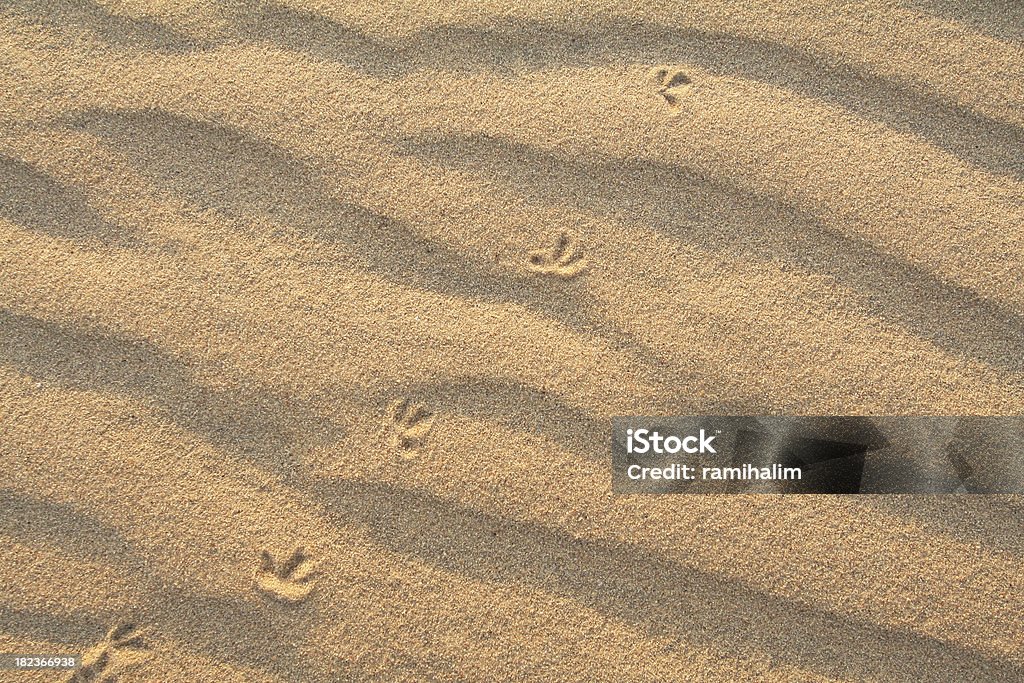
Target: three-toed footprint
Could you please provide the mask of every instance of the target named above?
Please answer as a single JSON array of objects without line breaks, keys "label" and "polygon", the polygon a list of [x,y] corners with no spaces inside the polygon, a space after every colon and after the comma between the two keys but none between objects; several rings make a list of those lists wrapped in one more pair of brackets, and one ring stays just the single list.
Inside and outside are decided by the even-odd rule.
[{"label": "three-toed footprint", "polygon": [[280,563],[265,549],[261,554],[261,562],[253,580],[258,588],[275,600],[291,603],[301,602],[309,595],[316,583],[311,580],[316,566],[305,556],[304,548],[300,547],[295,549],[289,557]]},{"label": "three-toed footprint", "polygon": [[103,640],[82,656],[81,665],[69,678],[68,683],[103,683],[115,681],[117,677],[115,665],[130,665],[138,663],[139,659],[148,656],[148,648],[145,641],[144,632],[136,629],[134,625],[129,623],[116,626],[109,631]]},{"label": "three-toed footprint", "polygon": [[394,401],[389,405],[386,426],[390,432],[392,445],[404,452],[410,452],[420,447],[433,426],[433,416],[420,404],[412,403],[409,399],[403,398]]},{"label": "three-toed footprint", "polygon": [[649,76],[658,89],[658,92],[670,106],[677,108],[680,106],[681,98],[685,90],[692,82],[688,75],[680,69],[669,66],[657,66],[650,71]]},{"label": "three-toed footprint", "polygon": [[586,264],[582,248],[571,240],[564,232],[559,237],[551,249],[536,250],[529,253],[529,267],[536,272],[553,275],[567,279],[572,278],[586,271]]}]

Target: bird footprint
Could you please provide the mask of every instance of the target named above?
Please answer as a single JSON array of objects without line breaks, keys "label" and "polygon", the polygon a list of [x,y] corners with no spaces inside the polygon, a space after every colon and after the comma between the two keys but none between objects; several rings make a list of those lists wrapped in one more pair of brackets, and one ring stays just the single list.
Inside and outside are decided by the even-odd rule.
[{"label": "bird footprint", "polygon": [[691,79],[681,70],[666,66],[657,66],[649,73],[652,79],[658,87],[659,94],[673,107],[679,107],[683,87],[691,84]]},{"label": "bird footprint", "polygon": [[404,451],[411,451],[422,445],[433,424],[433,416],[420,404],[414,404],[408,399],[399,399],[389,405],[388,426],[391,432],[393,446]]},{"label": "bird footprint", "polygon": [[304,548],[298,547],[285,561],[278,563],[266,549],[261,554],[261,564],[255,575],[255,582],[257,587],[272,598],[283,602],[294,603],[300,602],[307,598],[316,583],[311,580],[316,566],[305,556]]},{"label": "bird footprint", "polygon": [[559,237],[552,249],[530,251],[529,256],[530,268],[536,272],[554,275],[566,279],[575,277],[585,271],[586,265],[582,248],[572,242],[567,235],[563,233]]},{"label": "bird footprint", "polygon": [[142,653],[148,649],[145,642],[145,633],[136,629],[133,624],[122,624],[111,629],[100,643],[83,655],[81,667],[73,673],[68,683],[113,683],[117,680],[116,672],[112,670],[112,663],[115,658],[122,658],[122,654],[131,652]]}]

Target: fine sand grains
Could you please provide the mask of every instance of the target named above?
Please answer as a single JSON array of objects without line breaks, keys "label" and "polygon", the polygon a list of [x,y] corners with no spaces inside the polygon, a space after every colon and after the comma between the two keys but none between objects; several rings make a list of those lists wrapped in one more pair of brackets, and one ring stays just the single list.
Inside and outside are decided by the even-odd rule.
[{"label": "fine sand grains", "polygon": [[326,2],[315,0],[8,0],[0,12],[0,654],[84,654],[78,671],[0,672],[0,681],[727,681],[1024,681],[1024,511],[1015,497],[615,497],[610,493],[610,417],[631,414],[1020,414],[1024,408],[1024,43],[1013,3],[932,0],[691,2]]}]

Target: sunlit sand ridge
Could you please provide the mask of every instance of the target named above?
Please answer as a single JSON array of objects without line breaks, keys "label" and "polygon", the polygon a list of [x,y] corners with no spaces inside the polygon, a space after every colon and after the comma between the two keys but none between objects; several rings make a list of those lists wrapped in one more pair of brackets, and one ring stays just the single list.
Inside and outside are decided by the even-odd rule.
[{"label": "sunlit sand ridge", "polygon": [[608,419],[625,414],[1021,414],[1024,390],[1024,14],[1011,3],[936,0],[695,2],[671,8],[625,2],[381,2],[117,0],[9,0],[0,5],[0,535],[0,653],[87,655],[78,672],[0,673],[18,681],[911,681],[1024,681],[1024,537],[1021,502],[1007,498],[612,497]]}]

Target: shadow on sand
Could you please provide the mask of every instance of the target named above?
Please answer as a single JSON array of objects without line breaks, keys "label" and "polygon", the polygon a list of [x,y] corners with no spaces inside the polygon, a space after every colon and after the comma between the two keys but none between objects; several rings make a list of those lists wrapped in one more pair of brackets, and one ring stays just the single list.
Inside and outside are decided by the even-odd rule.
[{"label": "shadow on sand", "polygon": [[291,9],[278,2],[253,2],[240,4],[236,19],[241,36],[250,40],[261,40],[387,78],[407,75],[419,69],[474,71],[488,69],[508,74],[556,67],[610,64],[690,63],[715,74],[757,81],[829,103],[900,132],[910,134],[990,172],[1024,178],[1024,128],[980,113],[941,93],[925,91],[920,86],[875,74],[865,67],[824,58],[777,42],[691,28],[666,26],[641,20],[616,17],[596,17],[576,25],[519,18],[480,26],[442,26],[404,35],[400,46],[391,46],[323,16]]},{"label": "shadow on sand", "polygon": [[205,47],[202,43],[171,29],[158,21],[147,18],[137,18],[112,12],[103,4],[90,0],[6,0],[0,6],[0,14],[15,14],[25,20],[42,24],[49,30],[72,37],[87,33],[116,48],[174,54],[191,52]]},{"label": "shadow on sand", "polygon": [[36,379],[71,389],[105,391],[131,396],[221,449],[281,468],[291,464],[290,456],[297,446],[315,440],[334,442],[342,439],[342,428],[321,417],[313,408],[292,397],[281,396],[253,386],[238,385],[227,388],[211,388],[196,381],[185,362],[146,342],[95,328],[53,322],[0,309],[0,364],[9,366]]},{"label": "shadow on sand", "polygon": [[1024,316],[973,291],[825,225],[820,219],[770,196],[757,195],[719,178],[708,178],[695,169],[648,160],[635,160],[594,155],[581,158],[485,135],[430,135],[396,140],[398,151],[450,167],[469,169],[546,203],[563,205],[567,202],[627,223],[637,219],[670,236],[703,249],[784,262],[834,278],[844,286],[860,294],[858,303],[880,318],[896,324],[962,358],[980,361],[1010,373],[1024,372]]},{"label": "shadow on sand", "polygon": [[231,126],[189,118],[159,110],[89,110],[61,123],[96,136],[113,149],[131,159],[133,166],[201,209],[213,209],[243,223],[263,218],[298,227],[325,249],[312,262],[340,258],[396,284],[446,296],[517,305],[561,323],[578,333],[597,335],[668,382],[691,382],[695,378],[668,362],[635,335],[614,325],[595,312],[583,278],[567,280],[547,277],[496,263],[492,253],[467,254],[447,243],[423,234],[412,224],[377,211],[347,197],[340,199],[336,181],[325,177],[308,162],[268,140]]},{"label": "shadow on sand", "polygon": [[38,170],[22,160],[0,155],[0,217],[27,228],[55,237],[73,240],[82,244],[95,243],[105,246],[129,245],[135,241],[130,233],[106,220],[89,205],[83,193]]},{"label": "shadow on sand", "polygon": [[[1024,128],[975,111],[940,92],[926,91],[917,85],[873,73],[867,67],[836,61],[776,42],[692,28],[667,26],[639,19],[613,16],[593,17],[576,24],[516,18],[475,26],[441,26],[414,32],[391,45],[322,14],[296,9],[276,0],[232,0],[220,8],[233,34],[240,41],[261,42],[345,65],[384,78],[404,77],[420,69],[476,71],[486,68],[507,74],[553,67],[610,64],[690,63],[716,74],[753,80],[836,105],[862,117],[914,136],[990,172],[1024,178]],[[164,52],[183,52],[214,47],[178,34],[155,21],[114,14],[93,0],[14,0],[14,11],[43,22],[55,30],[86,29],[112,45]],[[984,20],[986,26],[1005,26],[1012,35],[1019,9],[991,0],[975,10],[949,0],[924,0],[933,10],[969,24]]]},{"label": "shadow on sand", "polygon": [[758,654],[830,677],[863,680],[908,680],[941,683],[951,680],[1024,680],[1024,669],[949,642],[779,597],[726,578],[688,567],[636,545],[581,539],[560,530],[481,512],[429,494],[382,484],[336,481],[313,484],[339,525],[357,524],[366,528],[378,544],[413,559],[481,581],[526,586],[571,599],[653,636],[673,638],[705,647]]}]

